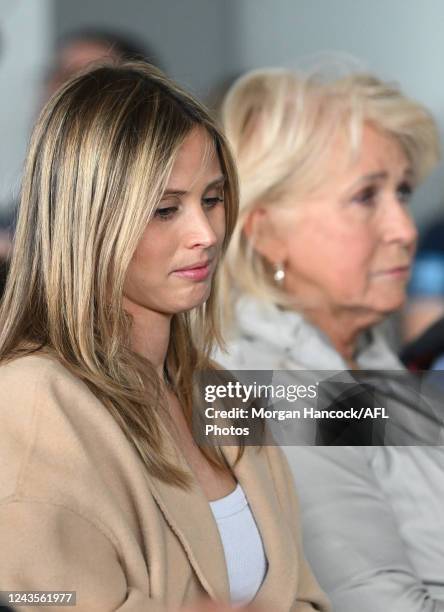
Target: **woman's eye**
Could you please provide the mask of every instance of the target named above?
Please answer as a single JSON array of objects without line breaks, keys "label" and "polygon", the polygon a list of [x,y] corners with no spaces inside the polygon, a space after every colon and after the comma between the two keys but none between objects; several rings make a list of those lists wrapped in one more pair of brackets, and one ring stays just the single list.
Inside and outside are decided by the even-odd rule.
[{"label": "woman's eye", "polygon": [[413,188],[411,184],[407,182],[403,182],[398,186],[397,191],[397,196],[400,202],[407,203],[409,202],[412,196],[413,192]]},{"label": "woman's eye", "polygon": [[212,208],[218,204],[224,202],[224,200],[223,196],[219,195],[218,196],[204,197],[203,200],[203,204],[204,204],[206,208]]},{"label": "woman's eye", "polygon": [[373,187],[367,187],[359,192],[353,197],[353,201],[364,205],[369,206],[373,204],[376,198],[377,194],[377,189]]},{"label": "woman's eye", "polygon": [[156,209],[155,214],[156,217],[162,220],[167,220],[172,218],[176,212],[178,208],[177,206],[167,206],[165,207],[161,207]]}]

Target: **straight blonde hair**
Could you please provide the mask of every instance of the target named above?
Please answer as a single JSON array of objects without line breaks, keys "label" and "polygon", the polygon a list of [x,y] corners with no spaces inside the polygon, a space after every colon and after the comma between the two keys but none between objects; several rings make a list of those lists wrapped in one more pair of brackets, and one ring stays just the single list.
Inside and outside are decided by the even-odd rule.
[{"label": "straight blonde hair", "polygon": [[[18,221],[9,274],[0,313],[0,363],[41,350],[50,353],[84,382],[108,409],[138,452],[149,473],[167,482],[186,487],[189,479],[167,457],[163,444],[164,436],[169,435],[167,403],[162,384],[151,364],[130,349],[131,320],[122,307],[123,286],[128,266],[144,230],[162,196],[178,150],[189,132],[198,125],[206,130],[217,152],[226,181],[225,190],[226,228],[224,251],[237,218],[238,195],[236,170],[228,147],[222,134],[203,106],[152,66],[141,62],[98,67],[71,80],[51,98],[43,110],[34,130],[25,168]],[[180,313],[173,317],[166,363],[168,379],[181,402],[190,427],[193,401],[193,376],[199,370],[212,366],[209,357],[214,341],[220,340],[216,299],[216,278],[208,300],[193,313]],[[202,451],[217,468],[227,469],[223,457],[216,447]]]}]

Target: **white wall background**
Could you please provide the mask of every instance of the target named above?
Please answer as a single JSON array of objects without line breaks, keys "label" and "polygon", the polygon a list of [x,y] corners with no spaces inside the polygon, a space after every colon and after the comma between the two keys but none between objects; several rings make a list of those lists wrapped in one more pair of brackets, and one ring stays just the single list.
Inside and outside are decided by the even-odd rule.
[{"label": "white wall background", "polygon": [[[324,51],[340,51],[355,57],[371,70],[386,78],[398,81],[405,91],[428,106],[437,118],[444,133],[444,0],[0,0],[0,32],[2,39],[0,59],[0,135],[0,205],[11,200],[11,184],[17,190],[21,165],[31,124],[37,106],[40,77],[49,60],[54,38],[79,27],[105,27],[131,34],[152,45],[169,73],[204,98],[219,86],[245,70],[265,65],[298,66],[302,59]],[[417,219],[423,223],[440,210],[444,214],[444,166],[441,166],[416,196],[413,207]]]},{"label": "white wall background", "polygon": [[[362,61],[367,68],[384,78],[397,81],[405,92],[428,106],[438,120],[442,134],[444,130],[444,0],[240,0],[237,4],[237,31],[243,33],[239,40],[239,68],[244,70],[267,65],[283,65],[291,67],[300,64],[302,58],[315,55],[322,51],[341,51]],[[440,212],[444,215],[444,166],[442,165],[418,192],[413,203],[413,210],[419,222],[424,222],[433,215]]]},{"label": "white wall background", "polygon": [[165,70],[174,78],[204,98],[208,96],[215,85],[232,75],[238,66],[238,48],[239,38],[236,27],[239,4],[243,0],[56,0],[55,9],[55,20],[58,37],[71,30],[89,26],[95,26],[118,30],[146,41],[157,53]]},{"label": "white wall background", "polygon": [[38,105],[40,90],[40,80],[51,52],[53,37],[53,0],[0,0],[0,136],[1,140],[0,151],[0,211],[9,205],[18,194],[22,165],[26,151],[30,130]]}]

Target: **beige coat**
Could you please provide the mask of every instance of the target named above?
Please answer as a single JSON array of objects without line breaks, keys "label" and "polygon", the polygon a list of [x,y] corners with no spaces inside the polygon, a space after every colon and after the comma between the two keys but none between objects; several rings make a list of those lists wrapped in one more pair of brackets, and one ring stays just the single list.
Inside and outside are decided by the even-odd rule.
[{"label": "beige coat", "polygon": [[[95,612],[117,610],[124,612],[164,612],[170,606],[189,605],[203,595],[218,600],[229,600],[229,588],[222,544],[207,500],[196,484],[191,491],[185,491],[148,476],[138,456],[104,406],[83,383],[56,361],[46,356],[34,355],[21,358],[0,368],[0,590],[68,590],[77,592],[76,612]],[[234,472],[245,492],[261,533],[269,564],[268,573],[254,601],[272,612],[326,610],[328,606],[302,555],[300,542],[298,510],[291,475],[281,452],[277,447],[267,447],[258,452],[250,447]],[[224,452],[229,462],[235,449],[226,447]]]}]

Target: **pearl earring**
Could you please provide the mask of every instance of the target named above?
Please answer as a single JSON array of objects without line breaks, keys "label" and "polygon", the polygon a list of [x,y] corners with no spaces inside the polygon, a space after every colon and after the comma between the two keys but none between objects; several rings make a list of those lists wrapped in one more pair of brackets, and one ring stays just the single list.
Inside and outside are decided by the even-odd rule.
[{"label": "pearl earring", "polygon": [[284,267],[282,263],[277,263],[273,265],[274,269],[274,274],[273,276],[275,281],[278,285],[282,285],[285,278],[285,271]]}]

